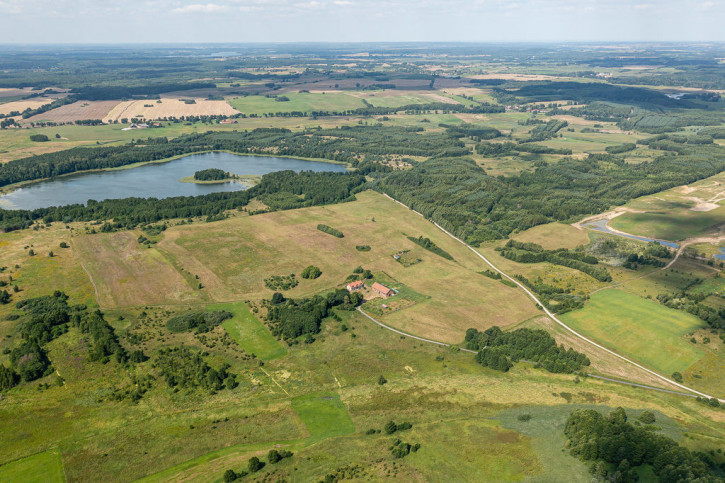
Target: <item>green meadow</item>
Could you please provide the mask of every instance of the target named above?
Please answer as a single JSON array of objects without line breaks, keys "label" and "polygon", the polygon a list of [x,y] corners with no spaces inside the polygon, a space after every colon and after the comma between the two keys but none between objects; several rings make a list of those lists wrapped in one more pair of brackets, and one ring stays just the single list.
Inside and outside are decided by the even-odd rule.
[{"label": "green meadow", "polygon": [[703,326],[703,322],[697,318],[684,312],[670,309],[659,304],[616,289],[609,289],[594,293],[584,308],[561,316],[562,320],[573,328],[615,350],[649,367],[666,375],[676,371],[683,371],[696,362],[704,355],[701,349],[687,341],[685,335]]}]

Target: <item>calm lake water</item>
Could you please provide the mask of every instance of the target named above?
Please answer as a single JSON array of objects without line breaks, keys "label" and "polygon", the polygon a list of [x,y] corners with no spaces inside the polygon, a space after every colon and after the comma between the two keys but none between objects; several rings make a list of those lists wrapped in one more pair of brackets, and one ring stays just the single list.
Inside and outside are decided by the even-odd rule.
[{"label": "calm lake water", "polygon": [[196,171],[209,168],[217,168],[239,175],[261,175],[272,172],[285,170],[304,171],[322,171],[345,172],[345,166],[336,164],[265,156],[242,156],[222,152],[191,155],[161,164],[150,164],[125,170],[109,171],[74,175],[27,185],[0,197],[0,208],[9,209],[32,209],[81,203],[85,204],[89,199],[98,200],[137,197],[146,198],[150,197],[163,198],[175,196],[194,196],[223,191],[235,191],[245,189],[244,185],[237,183],[209,184],[181,183],[179,179],[193,175]]}]

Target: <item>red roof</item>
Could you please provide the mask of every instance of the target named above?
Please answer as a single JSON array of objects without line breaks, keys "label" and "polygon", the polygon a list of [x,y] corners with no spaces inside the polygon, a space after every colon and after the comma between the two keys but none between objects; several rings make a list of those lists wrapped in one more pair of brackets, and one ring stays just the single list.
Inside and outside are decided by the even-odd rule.
[{"label": "red roof", "polygon": [[347,289],[358,289],[364,287],[364,282],[362,281],[354,281],[356,282],[349,283],[347,287],[349,288]]},{"label": "red roof", "polygon": [[393,293],[392,289],[389,288],[379,283],[375,282],[372,286],[372,289],[386,296],[392,295]]}]

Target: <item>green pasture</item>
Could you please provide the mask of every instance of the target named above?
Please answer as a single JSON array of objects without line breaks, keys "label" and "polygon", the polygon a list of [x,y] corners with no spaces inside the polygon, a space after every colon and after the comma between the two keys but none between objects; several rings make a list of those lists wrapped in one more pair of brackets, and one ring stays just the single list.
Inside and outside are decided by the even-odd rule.
[{"label": "green pasture", "polygon": [[7,483],[46,483],[65,482],[65,477],[63,471],[63,466],[59,452],[54,451],[50,451],[37,454],[0,466],[0,481]]},{"label": "green pasture", "polygon": [[685,335],[703,326],[703,322],[690,314],[665,307],[659,304],[616,289],[609,289],[595,293],[584,308],[561,316],[562,320],[576,330],[662,374],[669,375],[676,371],[683,371],[703,357],[703,351],[685,339]]},{"label": "green pasture", "polygon": [[284,356],[287,352],[260,321],[254,316],[245,304],[241,302],[236,303],[220,304],[208,306],[207,309],[212,310],[225,310],[234,314],[233,318],[227,320],[221,325],[237,343],[249,354],[254,354],[259,358],[263,360],[270,360],[279,358]]},{"label": "green pasture", "polygon": [[298,111],[302,112],[321,111],[343,111],[366,107],[360,98],[342,92],[320,93],[302,93],[288,92],[278,94],[278,98],[286,97],[290,100],[282,102],[273,97],[254,95],[243,97],[229,98],[228,103],[234,108],[247,115],[251,114],[262,115],[267,113],[288,112]]},{"label": "green pasture", "polygon": [[355,426],[351,419],[345,406],[341,401],[339,394],[331,393],[316,393],[292,398],[292,407],[306,426],[311,436],[312,440],[317,441],[332,437],[345,435],[355,432]]}]

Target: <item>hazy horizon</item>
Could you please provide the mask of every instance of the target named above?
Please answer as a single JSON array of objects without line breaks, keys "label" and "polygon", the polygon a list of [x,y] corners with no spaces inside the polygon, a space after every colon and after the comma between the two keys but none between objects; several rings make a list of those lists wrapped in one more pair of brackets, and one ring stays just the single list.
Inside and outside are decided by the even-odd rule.
[{"label": "hazy horizon", "polygon": [[549,43],[558,42],[725,42],[725,31],[721,27],[725,14],[725,3],[708,0],[634,0],[525,0],[521,1],[487,0],[419,0],[208,0],[109,1],[79,0],[0,0],[0,27],[4,34],[2,44],[194,44],[198,43],[383,42]]}]

